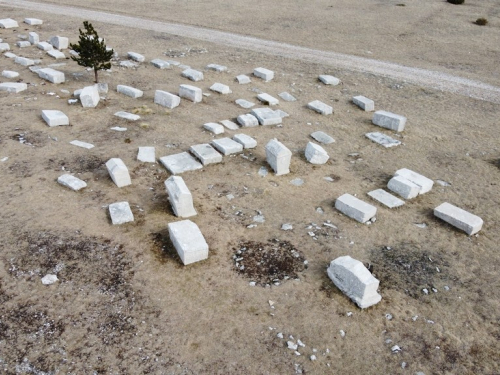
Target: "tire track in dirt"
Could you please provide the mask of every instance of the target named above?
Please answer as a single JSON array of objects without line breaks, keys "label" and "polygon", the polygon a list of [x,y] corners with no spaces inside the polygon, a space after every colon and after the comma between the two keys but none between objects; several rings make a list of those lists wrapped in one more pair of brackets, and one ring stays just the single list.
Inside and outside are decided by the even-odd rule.
[{"label": "tire track in dirt", "polygon": [[307,62],[318,63],[357,72],[369,73],[397,80],[401,80],[421,86],[457,94],[477,99],[500,104],[500,87],[493,86],[482,82],[440,72],[405,66],[393,63],[338,53],[313,49],[231,33],[204,28],[173,23],[153,21],[141,18],[121,15],[69,6],[63,6],[20,0],[0,0],[0,6],[7,5],[11,7],[74,17],[122,26],[166,33],[232,47],[245,49]]}]

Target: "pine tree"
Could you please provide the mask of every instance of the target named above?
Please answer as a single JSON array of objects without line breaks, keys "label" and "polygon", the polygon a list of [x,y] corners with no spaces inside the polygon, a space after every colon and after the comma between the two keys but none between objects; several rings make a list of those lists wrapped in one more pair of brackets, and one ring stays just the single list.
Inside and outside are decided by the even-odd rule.
[{"label": "pine tree", "polygon": [[95,76],[95,82],[98,83],[98,70],[111,69],[111,59],[114,53],[112,49],[108,51],[104,39],[100,38],[90,22],[84,20],[83,24],[86,31],[79,30],[80,35],[78,44],[70,44],[70,48],[79,54],[79,56],[71,56],[72,60],[76,61],[81,66],[93,68]]}]

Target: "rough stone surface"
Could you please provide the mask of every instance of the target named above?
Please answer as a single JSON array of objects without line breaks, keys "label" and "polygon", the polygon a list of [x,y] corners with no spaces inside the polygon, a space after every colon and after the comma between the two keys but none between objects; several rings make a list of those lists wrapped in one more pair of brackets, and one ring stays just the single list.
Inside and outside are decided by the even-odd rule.
[{"label": "rough stone surface", "polygon": [[279,100],[266,93],[260,93],[262,94],[258,94],[257,97],[260,101],[271,106],[277,105],[279,104]]},{"label": "rough stone surface", "polygon": [[181,84],[179,88],[179,95],[181,98],[185,98],[193,102],[197,103],[202,101],[202,90],[199,88],[194,86],[183,84]]},{"label": "rough stone surface", "polygon": [[29,42],[33,45],[37,45],[39,42],[39,35],[35,32],[29,32]]},{"label": "rough stone surface", "polygon": [[420,193],[421,187],[407,179],[402,176],[394,176],[389,182],[387,186],[389,190],[393,191],[400,196],[406,199],[410,199],[414,198]]},{"label": "rough stone surface", "polygon": [[4,83],[0,83],[0,91],[6,91],[9,93],[18,93],[27,90],[27,85],[26,83],[10,82],[6,82]]},{"label": "rough stone surface", "polygon": [[98,89],[96,85],[91,85],[93,86],[87,86],[83,88],[79,96],[80,101],[83,107],[86,108],[95,108],[98,104],[100,100]]},{"label": "rough stone surface", "polygon": [[200,144],[194,145],[190,147],[190,152],[198,158],[204,166],[210,164],[218,163],[222,162],[222,155],[215,149],[210,145],[205,143],[206,144]]},{"label": "rough stone surface", "polygon": [[360,261],[354,259],[349,256],[343,256],[337,258],[330,263],[327,272],[329,277],[338,288],[362,309],[369,307],[378,303],[382,297],[377,291],[379,286],[379,282]]},{"label": "rough stone surface", "polygon": [[197,213],[193,205],[193,200],[192,195],[189,190],[182,177],[176,176],[171,176],[165,181],[165,185],[169,198],[174,214],[178,217],[185,218],[195,216]]},{"label": "rough stone surface", "polygon": [[57,275],[51,274],[46,274],[41,280],[42,284],[45,285],[49,285],[53,284],[58,281],[58,279]]},{"label": "rough stone surface", "polygon": [[65,59],[66,57],[66,55],[62,52],[58,50],[53,50],[55,49],[48,51],[47,54],[52,57],[56,59]]},{"label": "rough stone surface", "polygon": [[244,149],[248,149],[255,148],[257,145],[257,141],[253,138],[245,134],[237,134],[233,136],[233,140],[239,143],[243,146]]},{"label": "rough stone surface", "polygon": [[464,210],[449,203],[445,202],[440,205],[434,209],[434,215],[455,227],[465,232],[470,236],[478,232],[482,229],[483,221],[481,218]]},{"label": "rough stone surface", "polygon": [[377,208],[349,194],[344,194],[338,198],[335,203],[335,208],[347,216],[361,223],[365,223],[376,215]]},{"label": "rough stone surface", "polygon": [[171,67],[171,66],[168,62],[161,59],[153,59],[151,62],[152,65],[160,69],[170,69]]},{"label": "rough stone surface", "polygon": [[211,142],[214,148],[215,148],[225,156],[243,151],[243,146],[239,143],[229,138],[223,138],[219,139],[216,139]]},{"label": "rough stone surface", "polygon": [[254,106],[256,104],[244,99],[238,99],[234,102],[243,108],[248,109]]},{"label": "rough stone surface", "polygon": [[340,79],[330,75],[321,75],[318,77],[320,81],[326,85],[337,85],[340,83]]},{"label": "rough stone surface", "polygon": [[138,151],[137,160],[143,162],[151,163],[155,163],[156,162],[155,153],[155,147],[139,147]]},{"label": "rough stone surface", "polygon": [[2,76],[9,79],[17,78],[19,75],[19,73],[14,71],[4,70],[2,72]]},{"label": "rough stone surface", "polygon": [[57,180],[58,183],[75,191],[77,191],[87,187],[86,183],[80,179],[69,174],[66,174],[59,176]]},{"label": "rough stone surface", "polygon": [[360,95],[361,96],[356,96],[352,98],[353,103],[363,110],[366,111],[374,111],[374,101],[365,97]]},{"label": "rough stone surface", "polygon": [[130,113],[124,111],[121,111],[114,113],[114,117],[115,116],[131,121],[136,121],[140,119],[141,117],[138,115]]},{"label": "rough stone surface", "polygon": [[370,197],[379,202],[390,208],[394,208],[402,206],[405,202],[382,189],[377,189],[367,193]]},{"label": "rough stone surface", "polygon": [[17,43],[16,41],[16,46],[20,48],[26,48],[31,46],[31,43],[28,41],[18,41]]},{"label": "rough stone surface", "polygon": [[309,103],[308,103],[307,107],[323,115],[329,115],[333,113],[333,108],[330,106],[318,100],[316,100]]},{"label": "rough stone surface", "polygon": [[259,124],[258,119],[254,116],[250,114],[242,114],[244,115],[239,115],[237,118],[237,122],[243,127],[251,127],[258,126]]},{"label": "rough stone surface", "polygon": [[7,43],[0,43],[0,52],[2,52],[9,51],[10,49],[10,45]]},{"label": "rough stone surface", "polygon": [[278,112],[270,109],[271,108],[256,108],[251,111],[251,114],[256,117],[261,125],[272,125],[281,124],[282,122],[282,118]]},{"label": "rough stone surface", "polygon": [[145,61],[145,57],[142,55],[138,53],[134,52],[128,52],[127,55],[128,58],[134,61],[139,62],[143,62]]},{"label": "rough stone surface", "polygon": [[134,222],[134,217],[130,207],[129,203],[125,201],[126,202],[120,202],[114,203],[109,205],[109,211],[112,222],[113,225],[117,225],[122,224],[129,222]]},{"label": "rough stone surface", "polygon": [[58,126],[69,125],[69,118],[62,112],[58,110],[42,110],[42,117],[50,127]]},{"label": "rough stone surface", "polygon": [[266,158],[267,162],[272,168],[277,176],[287,174],[290,172],[289,168],[291,160],[292,152],[284,145],[276,139],[271,139],[267,144],[265,148],[266,152]]},{"label": "rough stone surface", "polygon": [[44,68],[36,71],[40,78],[44,79],[48,81],[56,84],[65,82],[65,76],[63,72],[58,71],[51,68]]},{"label": "rough stone surface", "polygon": [[109,87],[107,83],[98,83],[94,85],[98,88],[97,89],[99,94],[107,94],[109,90]]},{"label": "rough stone surface", "polygon": [[203,72],[198,71],[193,69],[186,69],[180,74],[184,77],[190,79],[190,80],[195,82],[202,81],[204,78]]},{"label": "rough stone surface", "polygon": [[365,134],[366,137],[376,143],[386,148],[394,147],[400,145],[401,143],[400,141],[393,138],[382,133],[378,132],[371,132]]},{"label": "rough stone surface", "polygon": [[179,96],[170,93],[165,91],[160,90],[156,90],[155,92],[154,101],[156,104],[172,109],[180,105],[181,99]]},{"label": "rough stone surface", "polygon": [[238,75],[236,78],[239,84],[246,84],[251,83],[251,78],[245,75]]},{"label": "rough stone surface", "polygon": [[232,130],[238,130],[239,128],[239,126],[235,123],[233,121],[227,120],[223,120],[219,122],[227,129]]},{"label": "rough stone surface", "polygon": [[287,92],[283,92],[277,95],[285,101],[290,102],[296,101],[297,99],[292,95]]},{"label": "rough stone surface", "polygon": [[31,59],[23,57],[17,56],[16,56],[14,60],[14,62],[23,66],[31,66],[35,64],[35,61]]},{"label": "rough stone surface", "polygon": [[219,83],[214,83],[210,88],[211,91],[217,92],[221,94],[228,94],[232,93],[231,88],[230,90],[229,86]]},{"label": "rough stone surface", "polygon": [[89,143],[76,140],[74,140],[70,142],[70,144],[87,149],[91,149],[95,147],[94,145]]},{"label": "rough stone surface", "polygon": [[223,72],[227,71],[227,67],[222,65],[214,64],[210,64],[206,66],[207,71],[208,70],[212,70],[218,72]]},{"label": "rough stone surface", "polygon": [[168,224],[169,236],[183,264],[186,265],[203,260],[208,258],[208,254],[209,248],[198,226],[193,222],[189,220],[184,220],[182,221],[174,222]]},{"label": "rough stone surface", "polygon": [[397,176],[401,176],[421,187],[420,188],[419,194],[424,194],[430,191],[433,187],[434,181],[422,175],[408,169],[404,168],[396,171],[394,175]]},{"label": "rough stone surface", "polygon": [[254,70],[253,72],[254,76],[255,76],[262,79],[266,81],[266,82],[272,80],[274,77],[274,72],[270,70],[260,67],[255,69]]},{"label": "rough stone surface", "polygon": [[126,61],[120,61],[119,65],[122,67],[129,68],[136,68],[140,65],[138,63],[128,60],[124,60]]},{"label": "rough stone surface", "polygon": [[203,126],[203,128],[211,132],[216,135],[224,133],[224,128],[221,124],[215,123],[213,123],[209,122],[211,123],[205,123]]},{"label": "rough stone surface", "polygon": [[[5,52],[4,55],[4,57],[11,59],[14,59],[18,56],[13,53],[9,52]],[[0,51],[1,53],[2,49],[1,45],[6,43],[0,43]]]},{"label": "rough stone surface", "polygon": [[138,98],[143,96],[143,91],[140,90],[129,86],[121,85],[117,85],[117,92],[133,98]]},{"label": "rough stone surface", "polygon": [[131,185],[131,180],[128,169],[122,160],[118,158],[112,158],[106,162],[106,166],[111,178],[116,185],[120,188],[126,186]]},{"label": "rough stone surface", "polygon": [[69,39],[66,37],[56,36],[54,36],[50,38],[49,43],[55,48],[59,50],[66,49],[68,48],[69,44]]},{"label": "rough stone surface", "polygon": [[335,139],[330,136],[327,134],[321,131],[312,132],[310,136],[317,141],[324,144],[330,144],[335,142]]},{"label": "rough stone surface", "polygon": [[312,164],[316,164],[319,165],[324,164],[328,161],[329,157],[328,153],[320,146],[311,142],[308,142],[308,143],[305,150],[305,156],[308,161]]},{"label": "rough stone surface", "polygon": [[200,163],[192,156],[187,152],[180,153],[162,157],[159,160],[168,171],[173,174],[178,174],[203,168],[202,164]]},{"label": "rough stone surface", "polygon": [[25,18],[24,21],[26,24],[31,25],[41,25],[43,24],[43,20],[34,18]]},{"label": "rough stone surface", "polygon": [[40,42],[39,42],[36,44],[37,48],[38,48],[44,51],[49,51],[53,50],[54,47],[49,43],[44,41]]},{"label": "rough stone surface", "polygon": [[18,26],[18,22],[10,18],[6,18],[8,19],[0,19],[0,28],[6,28],[4,29],[11,28],[17,28]]},{"label": "rough stone surface", "polygon": [[372,123],[378,126],[389,129],[394,131],[399,132],[403,131],[407,120],[406,117],[389,112],[380,110],[382,111],[376,111],[372,119]]}]

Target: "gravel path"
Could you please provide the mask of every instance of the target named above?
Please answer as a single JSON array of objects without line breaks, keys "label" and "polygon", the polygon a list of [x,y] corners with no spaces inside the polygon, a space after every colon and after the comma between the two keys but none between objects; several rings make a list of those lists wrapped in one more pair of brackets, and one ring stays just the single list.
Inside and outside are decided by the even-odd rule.
[{"label": "gravel path", "polygon": [[35,11],[81,18],[87,20],[172,34],[222,45],[246,49],[292,59],[329,65],[339,69],[368,73],[409,82],[421,86],[449,92],[478,99],[500,104],[500,88],[480,82],[440,72],[410,67],[397,64],[333,52],[317,50],[293,45],[204,28],[172,23],[153,21],[136,17],[126,16],[74,7],[53,5],[21,0],[0,0],[0,6],[5,5],[17,8],[27,9]]}]

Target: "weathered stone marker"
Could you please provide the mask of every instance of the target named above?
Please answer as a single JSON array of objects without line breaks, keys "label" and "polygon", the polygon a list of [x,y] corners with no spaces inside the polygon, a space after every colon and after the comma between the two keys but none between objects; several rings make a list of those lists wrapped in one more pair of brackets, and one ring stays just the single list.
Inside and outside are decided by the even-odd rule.
[{"label": "weathered stone marker", "polygon": [[274,72],[270,70],[261,67],[254,69],[253,74],[253,75],[262,79],[266,81],[266,82],[272,80],[274,77]]},{"label": "weathered stone marker", "polygon": [[155,153],[155,147],[139,147],[138,151],[137,160],[143,162],[154,163],[156,162]]},{"label": "weathered stone marker", "polygon": [[268,163],[272,168],[277,176],[287,174],[290,172],[290,165],[292,153],[288,148],[276,139],[271,139],[267,144],[265,148],[266,150],[266,159]]},{"label": "weathered stone marker", "polygon": [[187,152],[180,153],[162,157],[159,160],[170,173],[174,174],[178,174],[189,171],[197,170],[203,168],[202,164],[200,163],[192,156]]},{"label": "weathered stone marker", "polygon": [[305,150],[305,156],[308,161],[312,164],[316,164],[319,165],[324,164],[328,161],[329,157],[328,153],[320,146],[311,142],[308,142],[308,143]]},{"label": "weathered stone marker", "polygon": [[250,77],[247,76],[242,74],[237,76],[236,79],[237,80],[239,84],[247,84],[251,82],[251,81]]},{"label": "weathered stone marker", "polygon": [[197,213],[193,205],[193,200],[192,195],[189,190],[182,177],[176,176],[171,176],[165,181],[165,185],[174,214],[178,217],[186,218],[197,215]]},{"label": "weathered stone marker", "polygon": [[338,198],[335,203],[335,208],[347,216],[361,223],[365,223],[376,215],[377,208],[349,194],[344,194]]},{"label": "weathered stone marker", "polygon": [[311,133],[311,137],[317,141],[324,144],[330,144],[335,142],[335,139],[327,134],[321,131],[318,131]]},{"label": "weathered stone marker", "polygon": [[190,152],[196,156],[201,162],[204,166],[209,164],[218,163],[222,162],[222,155],[218,152],[210,145],[205,143],[206,144],[200,144],[194,145],[190,147]]},{"label": "weathered stone marker", "polygon": [[422,175],[408,169],[404,168],[396,171],[394,176],[401,176],[421,187],[420,188],[419,194],[424,194],[430,191],[433,187],[434,181]]},{"label": "weathered stone marker", "polygon": [[307,107],[323,115],[329,115],[333,113],[333,108],[330,106],[318,100],[316,100],[309,103],[308,103]]},{"label": "weathered stone marker", "polygon": [[160,90],[156,90],[155,93],[154,99],[154,103],[168,108],[172,109],[180,105],[181,99],[179,96]]},{"label": "weathered stone marker", "polygon": [[407,120],[406,117],[389,112],[380,110],[375,112],[372,119],[372,123],[378,126],[399,132],[403,131]]},{"label": "weathered stone marker", "polygon": [[128,58],[134,61],[139,62],[143,62],[145,61],[145,57],[142,55],[138,53],[134,52],[128,52],[127,55]]},{"label": "weathered stone marker", "polygon": [[216,139],[212,141],[212,145],[220,152],[224,155],[226,156],[232,154],[238,153],[243,151],[243,146],[239,143],[229,138],[219,138],[221,139]]},{"label": "weathered stone marker", "polygon": [[82,180],[69,174],[66,174],[59,176],[57,180],[58,183],[75,191],[77,191],[87,187],[87,184]]},{"label": "weathered stone marker", "polygon": [[41,25],[43,24],[43,20],[34,18],[25,18],[23,22],[29,25]]},{"label": "weathered stone marker", "polygon": [[224,128],[221,124],[209,122],[204,124],[203,127],[205,129],[216,135],[224,133]]},{"label": "weathered stone marker", "polygon": [[390,208],[400,207],[400,206],[404,205],[405,202],[382,189],[377,189],[367,193],[370,197],[379,202]]},{"label": "weathered stone marker", "polygon": [[248,149],[255,148],[257,145],[257,141],[253,138],[245,134],[237,134],[233,136],[233,140],[241,144],[244,148],[244,149]]},{"label": "weathered stone marker", "polygon": [[203,101],[202,100],[202,90],[199,88],[194,86],[183,84],[181,84],[179,88],[179,95],[181,98],[185,98],[195,103]]},{"label": "weathered stone marker", "polygon": [[356,96],[352,98],[353,103],[363,110],[366,111],[374,111],[374,101],[365,97],[360,95],[361,96]]},{"label": "weathered stone marker", "polygon": [[440,205],[434,209],[434,215],[455,227],[465,232],[470,236],[478,232],[482,229],[483,221],[481,218],[464,210],[449,203],[445,202]]},{"label": "weathered stone marker", "polygon": [[151,62],[152,65],[160,69],[170,69],[171,67],[171,66],[168,62],[161,59],[153,59]]},{"label": "weathered stone marker", "polygon": [[88,86],[83,88],[80,94],[79,98],[81,103],[84,108],[95,108],[99,102],[100,98],[98,90],[97,85],[91,85],[93,86]]},{"label": "weathered stone marker", "polygon": [[140,119],[141,117],[138,115],[123,111],[121,111],[114,113],[115,114],[113,115],[124,119],[130,121],[136,121]]},{"label": "weathered stone marker", "polygon": [[0,19],[0,28],[17,28],[18,26],[18,22],[10,18],[6,18],[8,19]]},{"label": "weathered stone marker", "polygon": [[138,98],[143,96],[143,91],[129,86],[123,85],[117,85],[117,92],[123,94],[132,98]]},{"label": "weathered stone marker", "polygon": [[180,74],[184,77],[189,79],[194,82],[201,81],[204,79],[204,76],[202,72],[194,70],[195,69],[186,69]]},{"label": "weathered stone marker", "polygon": [[394,192],[402,197],[406,199],[410,199],[414,198],[420,193],[421,187],[402,176],[395,176],[389,181],[387,186],[389,190]]},{"label": "weathered stone marker", "polygon": [[111,204],[108,206],[111,219],[113,225],[117,225],[122,224],[129,222],[134,222],[134,217],[130,207],[129,203],[125,201],[126,202],[119,202]]},{"label": "weathered stone marker", "polygon": [[66,82],[65,81],[65,77],[64,73],[51,68],[44,68],[36,71],[40,78],[44,79],[48,81],[57,84]]},{"label": "weathered stone marker", "polygon": [[50,127],[59,126],[69,125],[69,118],[62,112],[58,110],[42,110],[42,117],[45,121]]},{"label": "weathered stone marker", "polygon": [[68,48],[69,44],[69,39],[66,37],[56,36],[54,36],[50,38],[49,43],[55,48],[59,50],[66,49]]},{"label": "weathered stone marker", "polygon": [[376,143],[383,146],[383,147],[388,148],[400,145],[401,143],[400,141],[379,132],[372,132],[364,134],[366,137]]},{"label": "weathered stone marker", "polygon": [[250,114],[245,114],[243,115],[239,115],[237,118],[237,122],[243,127],[251,127],[258,126],[259,124],[258,119],[254,116]]},{"label": "weathered stone marker", "polygon": [[340,83],[340,79],[330,75],[320,75],[318,78],[320,81],[326,85],[333,85],[335,86],[339,84]]},{"label": "weathered stone marker", "polygon": [[207,70],[212,70],[218,72],[223,72],[227,71],[227,67],[222,65],[216,64],[208,64],[206,67]]},{"label": "weathered stone marker", "polygon": [[256,117],[261,125],[272,125],[281,124],[282,122],[282,118],[277,111],[275,111],[269,108],[265,107],[266,108],[256,108],[251,111],[251,114]]},{"label": "weathered stone marker", "polygon": [[26,83],[18,82],[7,82],[3,83],[0,83],[0,91],[5,91],[9,93],[18,93],[27,90],[27,85]]},{"label": "weathered stone marker", "polygon": [[185,220],[181,221],[175,222],[168,224],[169,235],[172,242],[177,251],[177,252],[183,263],[185,265],[200,261],[208,258],[208,254],[209,248],[198,226],[193,222],[189,220]]},{"label": "weathered stone marker", "polygon": [[257,97],[259,100],[265,104],[272,106],[277,105],[279,104],[279,100],[266,93],[260,93],[262,94],[258,94]]},{"label": "weathered stone marker", "polygon": [[214,83],[210,88],[210,90],[226,95],[232,93],[232,91],[229,87],[229,86],[219,83]]},{"label": "weathered stone marker", "polygon": [[112,158],[106,162],[106,167],[111,178],[116,185],[120,188],[131,184],[131,179],[129,174],[128,169],[122,160],[118,158]]}]

